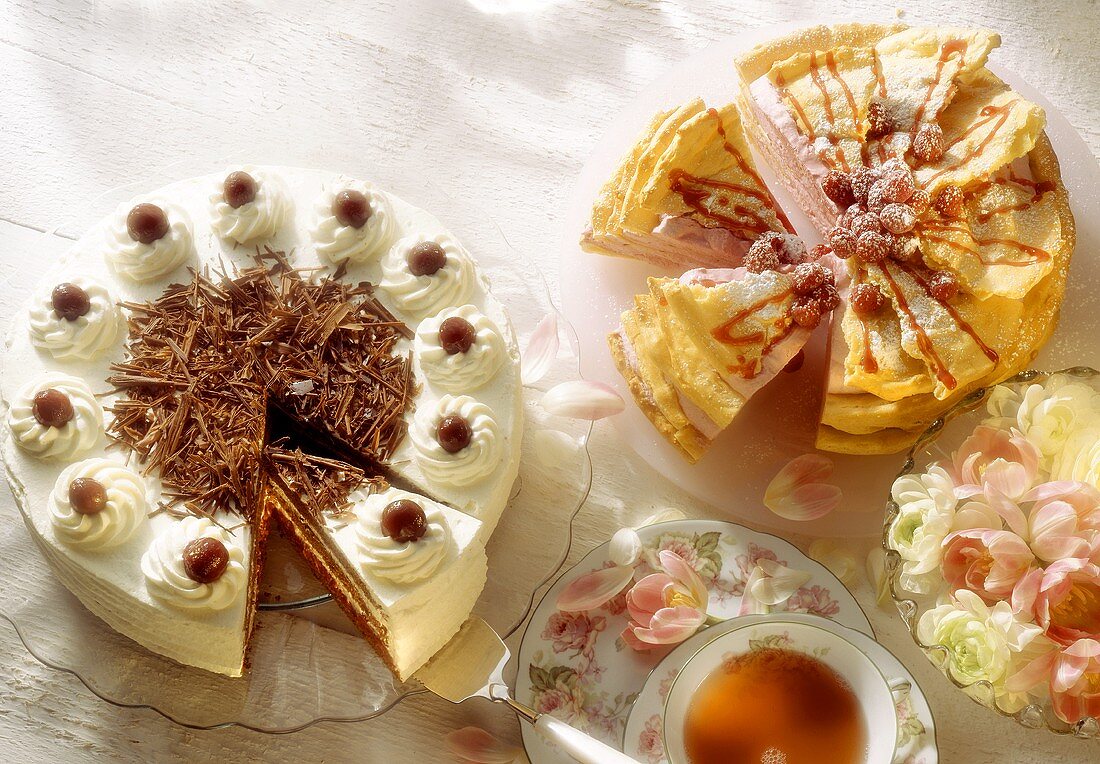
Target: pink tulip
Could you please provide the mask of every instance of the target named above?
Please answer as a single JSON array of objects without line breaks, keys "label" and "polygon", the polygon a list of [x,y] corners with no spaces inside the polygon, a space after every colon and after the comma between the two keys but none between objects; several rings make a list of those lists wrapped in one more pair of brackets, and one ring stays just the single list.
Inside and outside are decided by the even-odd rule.
[{"label": "pink tulip", "polygon": [[1072,558],[1053,563],[1044,570],[1036,570],[1021,579],[1012,595],[1012,606],[1015,611],[1032,615],[1050,638],[1066,646],[1080,639],[1100,639],[1100,566],[1079,558]]},{"label": "pink tulip", "polygon": [[1050,562],[1071,558],[1094,558],[1092,562],[1100,562],[1100,533],[1100,492],[1090,484],[1070,481],[1055,481],[1037,485],[1022,498],[1033,503],[1028,520],[1028,530],[1032,549],[1040,559]]},{"label": "pink tulip", "polygon": [[1088,716],[1100,719],[1100,642],[1095,639],[1081,639],[1064,650],[1056,660],[1050,686],[1054,710],[1063,721],[1072,724]]},{"label": "pink tulip", "polygon": [[943,541],[942,572],[945,580],[953,590],[968,589],[981,597],[988,605],[1006,599],[1011,595],[1018,582],[1028,573],[1034,561],[1034,557],[1026,542],[1016,534],[1009,531],[974,529],[952,533]]},{"label": "pink tulip", "polygon": [[1041,455],[1037,448],[1017,430],[1006,431],[998,428],[983,425],[976,428],[971,436],[964,441],[953,457],[953,468],[962,496],[972,495],[980,491],[991,492],[1014,499],[1024,494],[1032,485],[1036,476]]},{"label": "pink tulip", "polygon": [[1044,683],[1048,685],[1053,709],[1059,718],[1069,724],[1074,724],[1086,717],[1100,718],[1100,641],[1089,637],[1075,641],[1065,647],[1043,653],[1006,681],[1006,689],[1013,692],[1027,692]]},{"label": "pink tulip", "polygon": [[631,588],[626,597],[627,611],[632,619],[623,634],[624,642],[634,650],[645,650],[660,645],[678,644],[694,634],[706,621],[706,609],[709,596],[705,584],[693,567],[672,551],[663,550],[658,554],[662,571],[646,576]]}]

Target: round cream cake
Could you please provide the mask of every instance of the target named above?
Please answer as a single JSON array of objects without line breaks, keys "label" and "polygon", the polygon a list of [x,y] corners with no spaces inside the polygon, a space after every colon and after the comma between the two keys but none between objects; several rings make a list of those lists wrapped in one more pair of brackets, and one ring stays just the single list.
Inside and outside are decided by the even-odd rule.
[{"label": "round cream cake", "polygon": [[[180,662],[236,677],[243,669],[268,528],[274,519],[401,680],[407,677],[448,641],[468,615],[486,580],[485,544],[507,503],[518,469],[522,422],[519,356],[514,330],[473,256],[432,215],[367,182],[337,174],[292,168],[246,166],[173,184],[128,201],[85,234],[48,272],[6,339],[2,388],[5,423],[2,450],[7,476],[34,540],[60,579],[91,611],[134,641]],[[198,309],[234,310],[240,283],[263,281],[265,268],[273,285],[266,319],[311,352],[333,337],[393,337],[378,345],[386,363],[405,374],[400,391],[389,378],[373,381],[375,358],[349,356],[317,362],[321,375],[287,384],[278,363],[256,382],[256,404],[236,416],[249,437],[259,499],[246,508],[192,494],[155,466],[173,457],[157,450],[226,440],[178,411],[183,398],[203,385],[201,358],[231,358],[238,348],[203,347],[204,327],[192,326],[182,342],[166,308],[173,293]],[[392,439],[349,468],[329,453],[314,457],[308,444],[319,432],[310,401],[332,408],[327,381],[341,370],[356,373],[354,422],[385,416]],[[340,282],[348,307],[326,324],[332,304],[314,305],[288,326],[279,289],[321,294],[326,280]],[[147,354],[163,345],[179,355],[179,381],[144,380],[135,343]],[[280,397],[304,443],[273,451],[268,399]],[[160,409],[149,408],[142,443],[131,424],[142,386],[168,392]],[[339,486],[338,500],[312,498],[280,465],[317,476],[325,487]],[[275,351],[260,331],[245,343],[250,360]],[[157,430],[163,410],[191,423],[179,431]],[[401,406],[375,412],[364,403],[395,394]],[[321,429],[339,433],[341,423],[328,413]]]}]

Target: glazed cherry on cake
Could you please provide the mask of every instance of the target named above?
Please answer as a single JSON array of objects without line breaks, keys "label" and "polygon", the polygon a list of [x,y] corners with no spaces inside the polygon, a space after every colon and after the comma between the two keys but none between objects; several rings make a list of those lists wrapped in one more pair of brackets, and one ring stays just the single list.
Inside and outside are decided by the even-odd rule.
[{"label": "glazed cherry on cake", "polygon": [[476,330],[470,322],[460,316],[452,316],[441,322],[438,335],[440,345],[450,356],[468,352],[476,340]]},{"label": "glazed cherry on cake", "polygon": [[223,198],[232,208],[237,209],[255,200],[258,188],[255,178],[245,171],[235,171],[227,175],[223,183]]},{"label": "glazed cherry on cake", "polygon": [[410,248],[407,256],[408,270],[415,276],[430,276],[435,274],[446,266],[447,260],[446,254],[440,245],[433,241],[424,241],[416,244]]},{"label": "glazed cherry on cake", "polygon": [[35,394],[33,398],[32,412],[35,419],[44,427],[61,428],[74,419],[75,412],[72,402],[68,395],[56,389],[48,388]]},{"label": "glazed cherry on cake", "polygon": [[54,288],[51,294],[51,304],[58,317],[68,321],[74,321],[80,317],[85,315],[91,310],[91,303],[87,292],[78,285],[66,282],[61,284]]},{"label": "glazed cherry on cake", "polygon": [[198,583],[205,584],[210,584],[219,579],[225,571],[229,562],[229,551],[223,543],[215,538],[201,537],[191,541],[184,547],[182,557],[184,569],[189,578]]},{"label": "glazed cherry on cake", "polygon": [[68,498],[73,510],[83,515],[93,515],[99,513],[105,508],[108,498],[106,490],[103,484],[93,478],[80,477],[71,481],[68,490]]},{"label": "glazed cherry on cake", "polygon": [[412,499],[398,499],[385,506],[381,518],[381,529],[390,538],[399,543],[410,543],[418,541],[424,536],[427,530],[427,519],[423,507]]},{"label": "glazed cherry on cake", "polygon": [[127,215],[126,222],[127,231],[132,239],[143,244],[151,244],[167,235],[169,228],[169,222],[166,213],[160,206],[150,203],[140,203],[132,208]]},{"label": "glazed cherry on cake", "polygon": [[440,445],[447,453],[454,454],[459,452],[468,447],[472,438],[472,431],[468,421],[459,414],[449,414],[441,419],[436,429],[436,436]]},{"label": "glazed cherry on cake", "polygon": [[345,189],[336,194],[332,206],[332,213],[342,225],[358,229],[363,227],[371,217],[372,211],[369,201],[363,193],[354,189]]}]

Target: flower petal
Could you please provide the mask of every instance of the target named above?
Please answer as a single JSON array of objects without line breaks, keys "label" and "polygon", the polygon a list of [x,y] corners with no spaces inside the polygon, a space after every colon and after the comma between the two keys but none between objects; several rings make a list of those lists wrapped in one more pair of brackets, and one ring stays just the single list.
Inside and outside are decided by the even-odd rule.
[{"label": "flower petal", "polygon": [[449,733],[444,736],[445,743],[450,752],[465,761],[477,764],[512,764],[522,752],[518,747],[509,745],[501,741],[482,728],[470,726]]},{"label": "flower petal", "polygon": [[757,561],[757,566],[766,574],[752,585],[752,594],[758,601],[768,605],[778,605],[786,601],[803,586],[809,581],[812,576],[810,572],[793,569],[776,561],[763,558]]},{"label": "flower petal", "polygon": [[678,606],[669,608],[664,608],[655,613],[648,628],[640,627],[634,629],[635,636],[643,642],[651,644],[678,644],[696,633],[706,620],[706,616],[694,608],[687,606]]},{"label": "flower petal", "polygon": [[649,651],[655,649],[656,645],[644,642],[637,637],[634,630],[641,627],[635,622],[630,622],[620,634],[620,637],[627,646],[636,651],[640,652]]},{"label": "flower petal", "polygon": [[825,483],[801,485],[782,498],[765,499],[765,504],[774,514],[785,519],[802,522],[816,520],[829,514],[838,507],[843,498],[842,490],[837,486]]},{"label": "flower petal", "polygon": [[842,582],[847,586],[853,585],[856,581],[858,566],[855,555],[847,548],[839,544],[834,539],[820,538],[811,543],[808,552],[810,558],[822,564]]},{"label": "flower petal", "polygon": [[682,520],[687,518],[687,514],[678,508],[666,507],[649,516],[637,525],[636,528],[641,528],[658,523]]},{"label": "flower petal", "polygon": [[988,493],[991,489],[1004,496],[1014,499],[1021,497],[1030,487],[1032,477],[1024,465],[998,458],[988,465],[982,476],[983,485]]},{"label": "flower petal", "polygon": [[541,380],[548,373],[556,358],[559,350],[560,344],[557,315],[556,311],[550,311],[538,324],[529,339],[521,359],[521,380],[524,385],[531,385]]},{"label": "flower petal", "polygon": [[696,570],[679,555],[669,550],[661,550],[658,555],[661,566],[675,581],[685,587],[695,606],[699,609],[705,611],[709,600],[709,591]]},{"label": "flower petal", "polygon": [[613,567],[599,569],[583,575],[571,582],[559,593],[556,604],[558,610],[565,612],[580,612],[594,609],[606,603],[622,592],[633,578],[633,567],[617,565]]},{"label": "flower petal", "polygon": [[1058,654],[1058,650],[1051,650],[1024,665],[1021,669],[1007,678],[1005,684],[1005,689],[1010,692],[1027,692],[1048,679]]},{"label": "flower petal", "polygon": [[753,568],[746,582],[738,610],[738,616],[765,614],[770,613],[770,607],[756,598],[753,592],[757,584],[767,576],[764,570],[758,565]]},{"label": "flower petal", "polygon": [[669,575],[662,573],[654,573],[643,578],[639,581],[628,591],[626,599],[627,608],[632,619],[643,625],[648,625],[654,613],[665,606],[665,590],[674,583]]},{"label": "flower petal", "polygon": [[558,384],[543,395],[541,403],[544,409],[552,415],[587,420],[597,420],[620,413],[625,409],[625,401],[615,390],[605,383],[582,380],[577,380]]},{"label": "flower petal", "polygon": [[611,561],[617,565],[633,567],[640,559],[643,549],[643,543],[637,531],[632,528],[622,528],[614,534],[610,540],[608,554]]},{"label": "flower petal", "polygon": [[773,477],[764,494],[764,504],[773,512],[783,518],[798,521],[814,520],[824,516],[836,508],[842,499],[840,488],[825,482],[832,474],[834,465],[832,460],[820,454],[810,453],[792,459]]}]

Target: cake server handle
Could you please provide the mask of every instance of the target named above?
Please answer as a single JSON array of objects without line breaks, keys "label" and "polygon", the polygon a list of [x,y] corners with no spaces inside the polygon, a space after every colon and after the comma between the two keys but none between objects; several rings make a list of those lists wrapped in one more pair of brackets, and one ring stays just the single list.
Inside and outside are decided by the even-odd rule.
[{"label": "cake server handle", "polygon": [[534,728],[548,741],[555,744],[581,764],[638,764],[635,760],[613,748],[554,717],[543,713],[534,721]]},{"label": "cake server handle", "polygon": [[492,700],[507,704],[524,720],[532,724],[534,728],[548,742],[557,746],[580,764],[639,764],[636,760],[560,720],[548,714],[540,714],[529,707],[513,699],[505,685],[494,683],[489,686],[488,696]]}]

